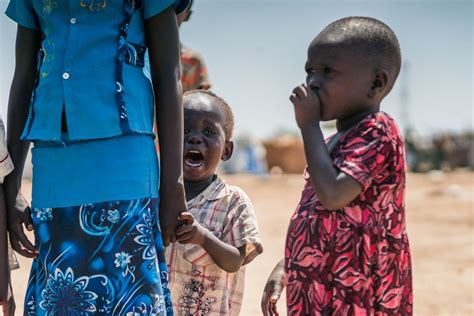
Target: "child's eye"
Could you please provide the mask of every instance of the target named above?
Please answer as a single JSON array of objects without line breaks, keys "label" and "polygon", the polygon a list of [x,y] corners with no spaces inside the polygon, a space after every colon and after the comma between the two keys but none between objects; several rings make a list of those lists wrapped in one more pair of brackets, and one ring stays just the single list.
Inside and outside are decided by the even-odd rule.
[{"label": "child's eye", "polygon": [[185,128],[184,130],[184,134],[186,134],[190,132],[190,130]]},{"label": "child's eye", "polygon": [[333,69],[329,67],[325,67],[324,66],[323,71],[325,74],[330,74],[335,72],[334,69]]},{"label": "child's eye", "polygon": [[310,68],[308,68],[304,70],[307,72],[305,73],[309,74],[314,73],[314,69]]},{"label": "child's eye", "polygon": [[208,129],[205,129],[203,133],[207,136],[212,136],[216,134],[217,133],[212,130]]}]

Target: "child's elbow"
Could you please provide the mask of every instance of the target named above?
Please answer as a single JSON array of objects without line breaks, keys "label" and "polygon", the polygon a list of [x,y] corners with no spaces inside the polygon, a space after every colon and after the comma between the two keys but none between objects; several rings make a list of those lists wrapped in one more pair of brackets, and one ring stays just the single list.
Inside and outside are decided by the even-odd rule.
[{"label": "child's elbow", "polygon": [[242,266],[242,263],[233,263],[235,264],[231,264],[225,267],[223,267],[223,271],[224,270],[229,273],[234,273],[238,271],[239,271]]},{"label": "child's elbow", "polygon": [[320,197],[320,201],[323,206],[327,209],[333,211],[338,210],[344,207],[347,203],[334,194],[326,196],[324,196]]}]

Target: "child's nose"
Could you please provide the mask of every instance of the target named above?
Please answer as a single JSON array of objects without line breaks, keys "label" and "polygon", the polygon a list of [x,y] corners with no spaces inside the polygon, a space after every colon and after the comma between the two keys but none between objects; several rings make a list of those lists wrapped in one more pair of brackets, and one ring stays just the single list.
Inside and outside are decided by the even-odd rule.
[{"label": "child's nose", "polygon": [[310,88],[315,90],[319,90],[321,85],[319,80],[318,79],[316,75],[312,75],[307,77],[307,84]]},{"label": "child's nose", "polygon": [[188,143],[193,144],[198,144],[202,143],[202,137],[196,133],[193,134],[189,136],[188,135],[187,141]]}]

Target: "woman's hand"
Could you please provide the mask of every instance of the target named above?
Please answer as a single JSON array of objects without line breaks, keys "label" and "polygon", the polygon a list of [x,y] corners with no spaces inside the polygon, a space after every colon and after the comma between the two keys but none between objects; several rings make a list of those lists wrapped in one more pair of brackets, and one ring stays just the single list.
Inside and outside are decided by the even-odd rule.
[{"label": "woman's hand", "polygon": [[277,303],[285,286],[284,281],[285,276],[284,265],[284,259],[281,259],[275,267],[267,280],[263,293],[261,301],[261,307],[263,315],[268,316],[278,316],[279,314],[277,310]]},{"label": "woman's hand", "polygon": [[305,84],[301,84],[294,89],[290,97],[290,101],[294,104],[295,117],[298,127],[301,129],[307,126],[318,124],[321,118],[321,107],[319,98],[315,92],[309,87]]},{"label": "woman's hand", "polygon": [[10,238],[11,247],[19,254],[28,258],[36,257],[38,252],[31,241],[29,240],[24,231],[24,227],[29,231],[33,231],[34,227],[32,222],[31,213],[31,209],[26,200],[21,193],[21,191],[9,194],[8,190],[6,190],[7,213],[8,219],[8,230]]},{"label": "woman's hand", "polygon": [[181,184],[175,186],[174,190],[169,190],[170,186],[165,185],[168,189],[164,189],[162,182],[162,188],[160,191],[160,206],[159,210],[160,218],[160,225],[163,238],[163,242],[166,247],[172,242],[176,242],[176,230],[179,225],[178,215],[182,213],[187,211],[187,205],[186,207],[184,188]]}]

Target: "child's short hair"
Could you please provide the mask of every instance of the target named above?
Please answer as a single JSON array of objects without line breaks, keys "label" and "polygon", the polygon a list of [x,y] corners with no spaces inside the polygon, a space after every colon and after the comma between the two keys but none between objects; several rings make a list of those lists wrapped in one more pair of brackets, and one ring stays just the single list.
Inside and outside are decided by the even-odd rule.
[{"label": "child's short hair", "polygon": [[223,114],[225,118],[225,122],[224,129],[226,140],[230,140],[232,137],[234,125],[234,118],[233,113],[230,107],[226,101],[214,93],[208,90],[192,90],[183,94],[183,102],[185,98],[191,98],[195,96],[203,96],[211,99],[212,104],[216,106],[221,109]]},{"label": "child's short hair", "polygon": [[328,25],[317,37],[317,39],[332,39],[336,33],[338,39],[344,44],[350,45],[356,52],[364,54],[368,58],[373,61],[375,68],[383,68],[389,71],[392,76],[392,81],[388,84],[393,85],[400,71],[401,65],[401,54],[398,40],[392,29],[382,22],[376,19],[368,17],[353,16],[340,19]]}]

